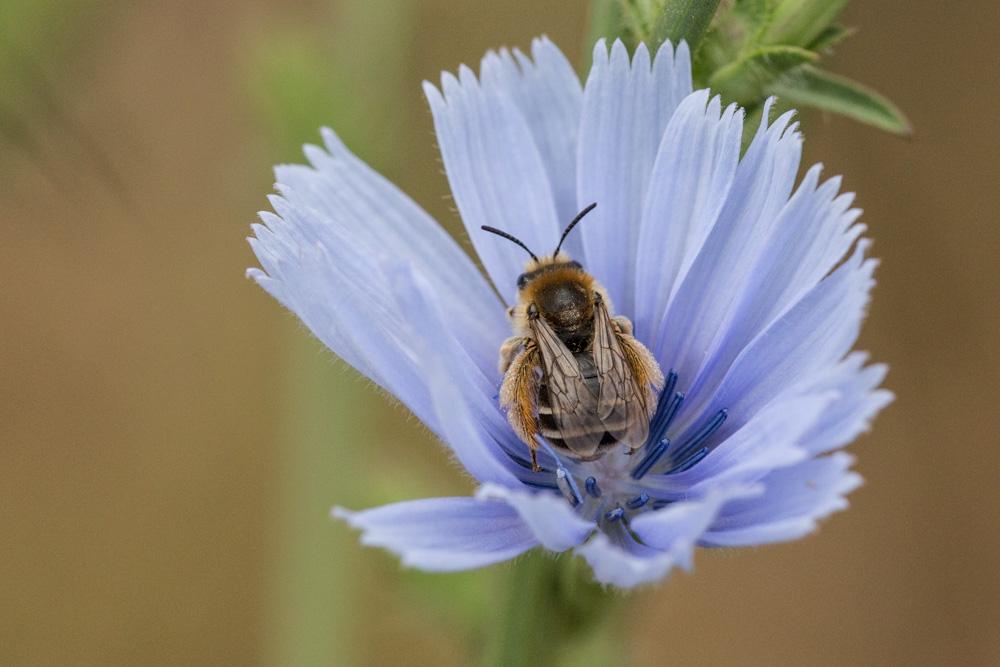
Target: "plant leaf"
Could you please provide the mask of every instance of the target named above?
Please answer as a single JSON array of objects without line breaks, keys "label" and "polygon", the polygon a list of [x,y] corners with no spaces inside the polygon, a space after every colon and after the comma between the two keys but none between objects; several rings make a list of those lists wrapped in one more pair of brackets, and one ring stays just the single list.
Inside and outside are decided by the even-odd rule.
[{"label": "plant leaf", "polygon": [[774,11],[765,40],[768,44],[787,44],[805,47],[813,42],[837,17],[846,5],[849,0],[782,0]]},{"label": "plant leaf", "polygon": [[746,34],[744,47],[755,47],[763,43],[763,39],[771,25],[779,0],[736,0],[732,11],[733,15],[739,18],[745,25]]},{"label": "plant leaf", "polygon": [[781,75],[805,64],[815,62],[819,56],[814,52],[794,46],[767,46],[757,48],[715,72],[709,80],[709,86],[712,90],[722,93],[725,99],[738,102],[745,105],[759,100],[765,90],[778,80]]},{"label": "plant leaf", "polygon": [[892,133],[903,136],[912,135],[912,127],[903,112],[885,97],[873,90],[853,80],[806,65],[779,79],[770,87],[771,91],[793,106],[807,106],[839,114]]},{"label": "plant leaf", "polygon": [[820,52],[824,52],[845,39],[851,36],[856,32],[855,28],[836,25],[831,25],[824,29],[808,47],[810,51]]}]

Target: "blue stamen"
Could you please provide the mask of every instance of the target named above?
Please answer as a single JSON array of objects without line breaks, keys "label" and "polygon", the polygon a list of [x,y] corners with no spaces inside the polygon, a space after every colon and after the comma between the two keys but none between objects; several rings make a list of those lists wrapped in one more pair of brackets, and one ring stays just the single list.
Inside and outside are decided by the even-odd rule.
[{"label": "blue stamen", "polygon": [[675,370],[671,369],[668,374],[660,397],[671,395],[675,389],[678,378],[678,374]]},{"label": "blue stamen", "polygon": [[677,461],[686,459],[689,454],[699,449],[722,425],[726,420],[728,416],[728,410],[722,409],[684,444],[678,448],[676,452],[672,454],[672,458]]},{"label": "blue stamen", "polygon": [[586,479],[585,483],[585,487],[588,494],[593,497],[597,498],[601,497],[601,491],[598,485],[595,477],[591,476]]},{"label": "blue stamen", "polygon": [[651,445],[659,441],[663,436],[655,437],[662,423],[664,414],[668,404],[672,398],[673,390],[676,385],[677,379],[677,373],[671,370],[667,377],[665,385],[658,398],[657,405],[650,423],[650,436],[647,441],[647,446]]},{"label": "blue stamen", "polygon": [[668,429],[677,413],[685,397],[684,392],[677,392],[673,397],[668,407],[664,417],[665,421],[663,428],[664,432]]},{"label": "blue stamen", "polygon": [[706,456],[709,451],[708,447],[703,447],[691,456],[685,459],[664,473],[662,474],[674,474],[684,472],[692,468]]},{"label": "blue stamen", "polygon": [[669,440],[663,440],[650,450],[631,473],[632,478],[638,480],[645,476],[649,471],[660,459],[667,450],[669,446]]},{"label": "blue stamen", "polygon": [[556,472],[556,483],[559,489],[566,498],[574,507],[578,505],[582,502],[580,495],[575,482],[572,477],[565,468],[560,467]]},{"label": "blue stamen", "polygon": [[647,447],[653,446],[653,443],[658,443],[665,439],[666,433],[675,417],[684,399],[684,394],[679,392],[668,398],[668,394],[662,394],[658,407],[650,426],[650,435],[647,441]]},{"label": "blue stamen", "polygon": [[622,519],[625,513],[625,509],[618,507],[610,511],[605,514],[605,518],[609,521],[616,521]]},{"label": "blue stamen", "polygon": [[631,509],[637,509],[645,505],[649,500],[649,496],[643,492],[638,496],[630,500],[626,503],[627,507]]}]

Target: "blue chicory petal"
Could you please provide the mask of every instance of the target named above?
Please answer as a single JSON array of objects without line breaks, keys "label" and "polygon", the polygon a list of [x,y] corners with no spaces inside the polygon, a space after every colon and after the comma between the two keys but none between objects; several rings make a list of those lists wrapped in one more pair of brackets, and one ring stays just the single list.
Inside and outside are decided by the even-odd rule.
[{"label": "blue chicory petal", "polygon": [[683,278],[716,221],[733,181],[739,156],[743,114],[732,105],[720,114],[720,103],[716,96],[709,105],[709,91],[700,89],[683,100],[665,130],[650,177],[650,183],[639,227],[635,280],[636,284],[635,328],[647,336],[652,348],[657,345],[663,332],[659,326],[679,278]]},{"label": "blue chicory petal", "polygon": [[656,491],[658,497],[679,500],[693,495],[704,495],[716,486],[754,483],[773,470],[800,462],[808,455],[803,446],[805,434],[821,419],[823,414],[836,399],[836,394],[827,392],[801,396],[775,401],[756,414],[738,430],[720,443],[696,466],[686,471],[666,476],[652,476],[644,481],[647,487]]},{"label": "blue chicory petal", "polygon": [[[530,58],[518,49],[488,53],[481,63],[481,87],[512,99],[526,123],[539,153],[551,188],[558,220],[564,223],[572,219],[577,212],[576,189],[576,160],[579,124],[582,104],[582,86],[571,64],[552,42],[545,37],[533,40]],[[573,235],[563,246],[575,258],[584,261],[578,252],[579,240]],[[520,202],[511,202],[511,206],[516,209]],[[550,250],[546,245],[539,250]]]},{"label": "blue chicory petal", "polygon": [[601,583],[621,588],[631,588],[659,581],[677,564],[671,554],[640,545],[630,535],[624,534],[615,535],[616,541],[604,533],[597,533],[587,543],[576,548],[575,552],[586,560],[593,572],[594,578]]},{"label": "blue chicory petal", "polygon": [[578,516],[562,497],[558,497],[550,493],[536,493],[493,485],[485,485],[477,491],[476,498],[502,501],[514,508],[542,546],[554,552],[564,551],[580,544],[596,529],[595,524]]},{"label": "blue chicory petal", "polygon": [[510,303],[514,298],[516,282],[527,257],[523,249],[481,231],[479,226],[486,225],[501,229],[518,237],[537,254],[545,253],[556,244],[560,228],[553,193],[540,152],[527,122],[512,99],[490,86],[481,86],[470,69],[462,67],[457,79],[448,73],[442,76],[442,93],[428,82],[423,86],[431,108],[442,158],[456,205],[476,250],[499,293]]},{"label": "blue chicory petal", "polygon": [[813,531],[818,520],[847,507],[845,495],[857,488],[862,482],[860,476],[849,470],[854,458],[841,452],[832,455],[806,461],[793,466],[776,470],[760,481],[766,491],[759,497],[735,501],[727,505],[700,541],[704,546],[738,546],[766,543],[796,539]]},{"label": "blue chicory petal", "polygon": [[810,387],[816,391],[836,391],[837,398],[802,438],[802,444],[812,456],[825,453],[846,445],[868,429],[874,416],[895,399],[892,392],[879,388],[889,368],[883,364],[864,366],[867,356],[863,353],[854,353],[825,373],[820,375]]},{"label": "blue chicory petal", "polygon": [[518,486],[518,466],[497,447],[497,440],[489,434],[509,429],[493,397],[495,385],[491,378],[477,373],[468,359],[463,359],[463,352],[429,287],[408,265],[398,265],[385,271],[390,274],[390,288],[405,323],[405,333],[412,337],[414,360],[425,383],[434,419],[430,423],[439,437],[447,443],[465,468],[479,481]]},{"label": "blue chicory petal", "polygon": [[713,393],[736,357],[756,335],[798,301],[840,261],[864,228],[860,226],[849,227],[859,212],[845,210],[850,199],[835,197],[839,184],[835,178],[816,189],[819,168],[809,170],[801,186],[783,208],[746,279],[738,288],[723,335],[716,336],[704,354],[705,360],[690,391],[692,403],[696,404],[699,397]]},{"label": "blue chicory petal", "polygon": [[733,181],[717,219],[683,279],[660,324],[663,329],[662,343],[655,345],[653,351],[662,364],[677,371],[682,383],[680,388],[686,391],[697,384],[702,368],[712,357],[705,352],[711,350],[717,337],[726,330],[750,271],[759,255],[792,188],[801,153],[801,137],[788,127],[790,115],[786,114],[769,126],[763,124],[738,165]]},{"label": "blue chicory petal", "polygon": [[585,85],[577,168],[578,180],[577,201],[580,208],[594,202],[599,204],[579,232],[587,259],[587,267],[607,290],[618,311],[630,317],[634,310],[634,273],[636,250],[639,238],[639,222],[660,138],[681,99],[690,92],[690,71],[686,47],[676,51],[668,42],[661,48],[653,65],[645,45],[639,44],[630,62],[626,48],[621,41],[614,42],[609,56],[605,43],[601,40],[595,48],[593,65]]},{"label": "blue chicory petal", "polygon": [[510,559],[537,545],[537,540],[515,511],[507,503],[464,497],[452,497],[407,501],[356,512],[334,507],[331,515],[362,531],[361,542],[366,545],[382,547],[399,555],[404,565],[432,571],[453,571],[471,569]]},{"label": "blue chicory petal", "polygon": [[861,244],[852,257],[746,346],[734,362],[719,388],[707,403],[715,409],[728,408],[734,417],[724,426],[723,433],[730,432],[771,401],[842,359],[856,340],[874,282],[872,276],[877,262],[864,259],[865,244]]},{"label": "blue chicory petal", "polygon": [[760,496],[763,489],[759,487],[738,485],[732,486],[721,485],[711,490],[704,498],[676,502],[663,509],[643,514],[631,521],[630,528],[645,546],[670,554],[674,562],[686,569],[691,567],[693,549],[702,535],[716,520],[722,508],[728,503],[737,499],[751,499]]}]

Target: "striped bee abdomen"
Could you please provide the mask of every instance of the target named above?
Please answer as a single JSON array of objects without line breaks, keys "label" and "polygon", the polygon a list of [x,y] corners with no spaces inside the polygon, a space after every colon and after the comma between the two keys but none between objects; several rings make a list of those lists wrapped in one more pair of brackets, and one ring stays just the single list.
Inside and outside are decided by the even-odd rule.
[{"label": "striped bee abdomen", "polygon": [[[565,439],[591,435],[591,441],[597,443],[593,455],[577,457],[581,460],[593,460],[599,458],[605,451],[619,442],[607,429],[623,426],[622,425],[604,424],[595,412],[579,424],[573,426],[574,432],[567,432],[565,425],[561,428],[553,411],[560,409],[553,406],[544,377],[539,384],[537,407],[538,413],[538,423],[540,434],[554,447],[564,450],[569,450]],[[594,360],[589,352],[578,352],[573,355],[580,367],[586,388],[596,397],[599,393],[600,380]]]}]

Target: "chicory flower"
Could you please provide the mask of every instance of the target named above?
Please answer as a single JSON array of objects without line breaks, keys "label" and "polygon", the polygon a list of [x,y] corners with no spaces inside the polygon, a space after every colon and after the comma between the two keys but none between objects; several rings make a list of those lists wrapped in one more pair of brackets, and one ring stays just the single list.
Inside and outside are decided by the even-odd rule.
[{"label": "chicory flower", "polygon": [[[742,156],[743,111],[702,90],[693,91],[687,45],[664,45],[653,58],[641,44],[630,59],[622,43],[595,45],[593,67],[583,87],[564,56],[547,39],[538,39],[528,56],[516,50],[486,54],[478,77],[467,66],[425,87],[454,200],[489,278],[417,204],[354,156],[330,130],[323,130],[325,147],[305,147],[310,166],[278,166],[278,192],[249,240],[261,264],[248,274],[303,321],[331,350],[403,403],[437,435],[480,485],[472,496],[412,500],[358,512],[335,508],[334,514],[362,531],[362,542],[397,552],[407,566],[445,572],[486,566],[539,547],[556,552],[571,550],[588,560],[597,581],[625,588],[661,579],[673,566],[690,567],[694,547],[753,545],[795,539],[813,531],[818,520],[847,505],[844,496],[861,482],[842,451],[893,397],[879,386],[887,369],[851,352],[866,311],[875,268],[850,194],[840,194],[839,178],[820,181],[820,166],[810,167],[796,187],[802,141],[789,112],[770,123],[767,112]],[[627,316],[668,375],[647,445],[630,456],[622,448],[592,462],[579,462],[540,450],[541,472],[532,472],[526,451],[498,406],[497,348],[511,332],[504,312],[514,301],[524,251],[480,231],[480,225],[498,226],[537,248],[553,247],[563,225],[590,201],[600,204],[563,247],[607,288],[617,313]]]}]

